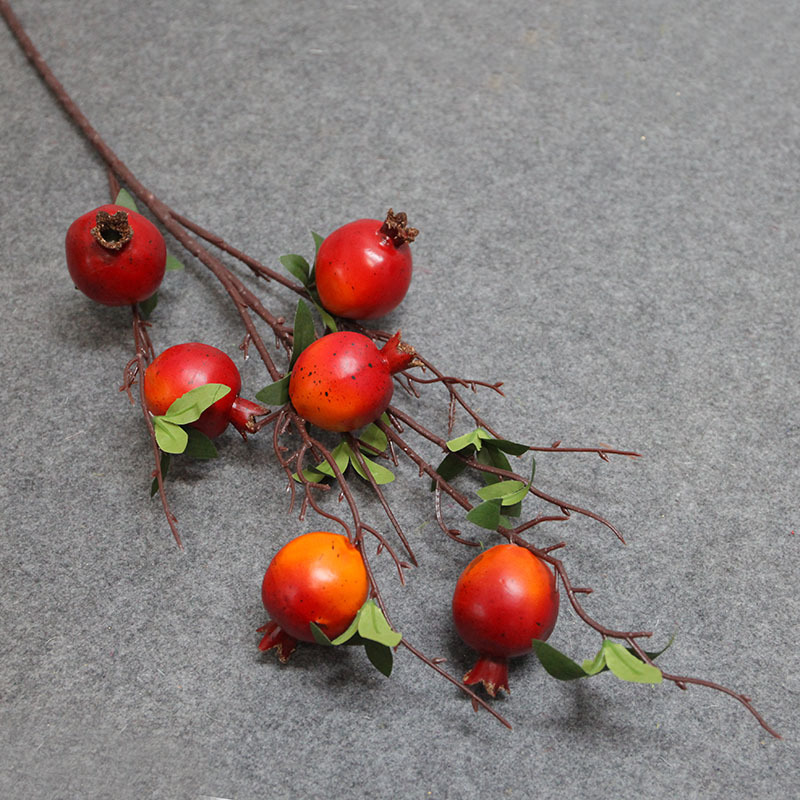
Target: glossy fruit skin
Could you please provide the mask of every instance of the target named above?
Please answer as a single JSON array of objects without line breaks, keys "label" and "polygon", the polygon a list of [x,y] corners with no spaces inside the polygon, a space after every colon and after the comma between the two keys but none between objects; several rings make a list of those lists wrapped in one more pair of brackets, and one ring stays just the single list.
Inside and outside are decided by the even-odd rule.
[{"label": "glossy fruit skin", "polygon": [[267,568],[262,584],[262,601],[272,621],[261,629],[268,632],[259,646],[263,651],[275,646],[287,659],[297,640],[314,642],[309,623],[315,622],[331,640],[346,630],[367,598],[369,586],[367,573],[361,553],[345,536],[323,531],[317,531],[304,534],[290,541],[279,550]]},{"label": "glossy fruit skin", "polygon": [[329,334],[311,343],[299,356],[293,368],[289,384],[289,397],[294,407],[302,417],[323,429],[336,432],[354,431],[376,420],[387,409],[393,393],[392,374],[411,365],[414,352],[400,343],[398,332],[380,351],[372,340],[360,333],[339,332]]},{"label": "glossy fruit skin", "polygon": [[532,649],[531,639],[547,640],[555,625],[559,608],[559,597],[553,572],[547,564],[525,548],[512,544],[501,544],[488,549],[476,557],[465,569],[457,581],[452,604],[453,617],[457,632],[464,642],[480,654],[476,666],[464,677],[465,683],[483,683],[491,695],[501,688],[508,692],[507,659],[528,654]]},{"label": "glossy fruit skin", "polygon": [[407,292],[412,278],[412,257],[408,242],[394,238],[384,230],[385,222],[373,219],[359,219],[338,228],[321,243],[316,259],[314,272],[317,290],[323,306],[331,313],[349,319],[367,320],[384,316],[400,304]]},{"label": "glossy fruit skin", "polygon": [[144,374],[144,393],[148,410],[156,416],[165,414],[172,402],[190,390],[209,383],[219,383],[230,387],[231,391],[211,406],[191,425],[211,438],[215,437],[223,431],[231,420],[232,409],[241,389],[241,378],[237,367],[227,354],[212,346],[196,342],[174,345],[165,350],[151,362]]},{"label": "glossy fruit skin", "polygon": [[[107,204],[84,214],[71,224],[66,235],[66,257],[69,273],[76,287],[95,302],[111,306],[128,305],[145,300],[153,295],[160,285],[165,272],[166,248],[162,234],[150,221],[138,213],[114,204]],[[101,233],[97,239],[92,230],[104,229],[98,218],[99,212],[104,212],[111,217],[123,213],[131,234],[130,240],[120,246],[109,235],[110,246],[99,243],[104,240]]]}]

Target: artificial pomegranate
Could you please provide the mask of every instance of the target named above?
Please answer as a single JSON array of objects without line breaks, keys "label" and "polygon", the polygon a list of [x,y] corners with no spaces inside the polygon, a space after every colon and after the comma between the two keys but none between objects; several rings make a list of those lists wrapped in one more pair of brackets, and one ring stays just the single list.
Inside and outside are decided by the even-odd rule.
[{"label": "artificial pomegranate", "polygon": [[66,256],[69,272],[76,287],[94,301],[111,306],[128,305],[145,300],[153,295],[160,285],[165,272],[166,248],[162,234],[149,220],[136,212],[118,205],[106,204],[81,216],[70,225],[66,237]]},{"label": "artificial pomegranate", "polygon": [[240,397],[241,379],[238,369],[228,355],[213,346],[193,342],[176,345],[165,350],[151,362],[144,374],[144,394],[148,410],[155,416],[164,415],[175,400],[190,390],[211,383],[219,383],[230,387],[231,391],[204,411],[198,420],[189,424],[211,438],[218,436],[231,423],[244,436],[253,430],[253,419],[255,415],[264,414],[264,408]]},{"label": "artificial pomegranate", "polygon": [[395,308],[406,295],[412,277],[412,259],[409,244],[418,236],[418,230],[408,227],[406,213],[396,214],[390,209],[385,220],[361,219],[340,227],[323,240],[317,254],[314,271],[317,290],[323,306],[331,313],[348,319],[371,319],[383,316]]},{"label": "artificial pomegranate", "polygon": [[337,432],[352,431],[375,421],[388,408],[393,392],[393,374],[416,364],[414,350],[400,341],[400,332],[396,334],[379,350],[373,341],[366,336],[356,332],[339,332],[329,334],[311,343],[299,356],[292,371],[289,386],[289,397],[294,407],[302,417],[323,429]]},{"label": "artificial pomegranate", "polygon": [[294,650],[298,641],[314,642],[309,623],[314,622],[332,640],[347,629],[366,600],[369,586],[367,573],[361,553],[345,536],[328,532],[319,531],[304,534],[290,541],[279,550],[268,566],[262,584],[262,600],[271,620],[259,629],[264,635],[258,647],[262,652],[276,647],[280,661],[286,661]]},{"label": "artificial pomegranate", "polygon": [[458,634],[464,642],[479,653],[478,662],[464,677],[464,684],[482,683],[491,697],[501,690],[508,692],[508,659],[530,653],[533,639],[547,640],[555,625],[559,608],[559,597],[553,572],[547,564],[525,548],[512,544],[503,544],[489,548],[469,563],[457,581],[452,603],[453,617]]}]

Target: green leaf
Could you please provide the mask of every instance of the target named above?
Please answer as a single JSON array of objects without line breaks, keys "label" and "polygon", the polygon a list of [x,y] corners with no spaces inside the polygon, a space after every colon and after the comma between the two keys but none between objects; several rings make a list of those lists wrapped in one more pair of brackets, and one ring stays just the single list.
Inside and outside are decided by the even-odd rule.
[{"label": "green leaf", "polygon": [[[328,476],[319,472],[313,468],[302,469],[302,474],[306,481],[312,483],[318,483],[325,479]],[[296,472],[291,475],[293,479],[298,482],[302,482],[301,479]]]},{"label": "green leaf", "polygon": [[[162,476],[162,481],[165,480],[168,473],[171,462],[171,457],[169,453],[162,451],[160,457],[160,468]],[[154,477],[151,484],[150,495],[152,497],[159,492],[158,482],[158,478]]]},{"label": "green leaf", "polygon": [[[332,456],[340,472],[344,473],[350,461],[350,450],[345,442],[341,442],[331,453]],[[334,477],[335,473],[332,467],[327,460],[324,460],[314,467],[315,470],[330,477]]]},{"label": "green leaf", "polygon": [[[449,452],[436,468],[436,472],[446,481],[450,482],[467,468],[467,464],[453,452]],[[430,491],[434,491],[437,485],[437,481],[433,479],[431,481]],[[459,454],[465,457],[469,457],[472,453],[463,451]]]},{"label": "green leaf", "polygon": [[311,633],[316,643],[325,646],[332,646],[333,643],[315,622],[311,621],[309,624]]},{"label": "green leaf", "polygon": [[156,307],[158,303],[158,293],[154,292],[150,297],[138,303],[139,309],[142,316],[145,320],[149,318]]},{"label": "green leaf", "polygon": [[478,496],[483,500],[500,500],[503,505],[514,505],[520,501],[518,496],[521,490],[527,491],[527,487],[525,483],[517,480],[503,480],[489,485],[482,488],[477,491]]},{"label": "green leaf", "polygon": [[313,231],[310,232],[314,240],[315,244],[315,256],[318,252],[320,247],[325,238]]},{"label": "green leaf", "polygon": [[[361,452],[361,457],[367,469],[371,474],[377,485],[384,485],[395,480],[395,476],[391,471],[368,458]],[[366,473],[359,462],[357,458],[348,445],[346,445],[352,467],[364,480],[369,480]]]},{"label": "green leaf", "polygon": [[341,634],[331,641],[331,644],[338,645],[345,643],[357,634],[358,630],[359,618],[362,610],[360,609],[347,629]]},{"label": "green leaf", "polygon": [[658,668],[643,661],[618,642],[607,639],[603,643],[603,649],[607,666],[620,679],[631,682],[653,684],[662,682],[662,673]]},{"label": "green leaf", "polygon": [[156,440],[159,447],[163,452],[167,453],[178,454],[184,452],[188,441],[188,436],[185,430],[178,425],[159,416],[153,418]]},{"label": "green leaf", "polygon": [[470,432],[447,442],[448,449],[452,452],[457,452],[473,444],[475,449],[479,451],[484,440],[492,438],[484,429],[478,428]]},{"label": "green leaf", "polygon": [[190,427],[185,430],[188,436],[188,440],[185,452],[186,455],[199,460],[205,460],[217,458],[218,454],[217,448],[209,437],[201,431],[195,428]]},{"label": "green leaf", "polygon": [[358,632],[364,639],[368,639],[390,647],[396,647],[402,639],[402,635],[392,629],[380,608],[373,599],[368,599],[362,607],[358,616]]},{"label": "green leaf", "polygon": [[290,367],[293,366],[302,351],[316,339],[311,312],[307,304],[301,298],[298,303],[295,315],[294,324],[294,343]]},{"label": "green leaf", "polygon": [[545,670],[553,677],[565,681],[588,677],[588,673],[574,661],[551,645],[541,640],[532,639],[533,649]]},{"label": "green leaf", "polygon": [[376,453],[384,453],[388,445],[388,440],[385,434],[374,422],[363,429],[358,439],[361,444],[366,446]]},{"label": "green leaf", "polygon": [[512,455],[519,456],[529,451],[529,446],[503,439],[488,439],[486,444]]},{"label": "green leaf", "polygon": [[120,188],[114,203],[115,204],[136,212],[138,212],[138,208],[132,195],[124,188]]},{"label": "green leaf", "polygon": [[[394,473],[387,468],[362,455],[362,459],[372,475],[377,485],[385,485],[394,481],[395,477]],[[354,467],[361,466],[351,461]]]},{"label": "green leaf", "polygon": [[[481,450],[477,452],[475,458],[481,464],[511,471],[511,466],[507,458],[503,452],[490,445],[488,441],[484,441],[484,446]],[[484,483],[489,484],[497,483],[503,479],[500,476],[487,471],[481,473]]]},{"label": "green leaf", "polygon": [[202,386],[198,386],[179,397],[170,405],[164,417],[168,421],[178,425],[184,425],[198,420],[202,414],[206,410],[216,402],[230,393],[231,389],[228,385],[216,383],[210,383]]},{"label": "green leaf", "polygon": [[606,660],[605,639],[603,645],[596,655],[593,660],[587,659],[584,660],[582,666],[587,675],[595,675],[602,671],[606,668]]},{"label": "green leaf", "polygon": [[259,401],[267,405],[278,406],[283,406],[289,401],[289,383],[291,375],[290,373],[277,381],[261,389],[255,396]]},{"label": "green leaf", "polygon": [[527,484],[517,480],[501,480],[488,485],[477,491],[477,494],[484,500],[500,499],[503,506],[508,506],[516,510],[507,512],[510,516],[519,516],[519,512],[515,509],[528,493],[532,484],[535,473],[535,460],[533,460],[532,465],[530,482]]},{"label": "green leaf", "polygon": [[280,257],[279,260],[284,267],[305,286],[308,284],[309,277],[311,268],[306,259],[299,255],[295,254],[288,254]]},{"label": "green leaf", "polygon": [[[661,683],[663,675],[658,668],[644,662],[628,648],[610,639],[604,639],[602,646],[593,660],[586,659],[581,666],[547,643],[534,639],[532,643],[534,651],[548,673],[560,680],[569,680],[596,675],[608,670],[624,681],[643,683]],[[666,647],[657,653],[647,655],[653,658],[662,652]]]},{"label": "green leaf", "polygon": [[[645,651],[646,655],[653,660],[657,658],[662,654],[673,644],[676,634],[674,632],[664,647],[657,651]],[[631,648],[627,648],[631,653],[635,655],[635,652]]]},{"label": "green leaf", "polygon": [[496,530],[501,523],[500,515],[501,503],[497,500],[490,500],[482,503],[471,510],[466,516],[467,520],[481,527],[491,530]]},{"label": "green leaf", "polygon": [[165,271],[181,271],[185,269],[184,264],[174,256],[168,253],[166,260]]},{"label": "green leaf", "polygon": [[393,653],[391,648],[383,644],[368,639],[364,641],[364,646],[366,654],[372,664],[386,677],[390,677],[393,665]]},{"label": "green leaf", "polygon": [[325,310],[321,304],[315,302],[315,305],[326,328],[332,332],[337,332],[338,328],[333,316],[329,312]]}]

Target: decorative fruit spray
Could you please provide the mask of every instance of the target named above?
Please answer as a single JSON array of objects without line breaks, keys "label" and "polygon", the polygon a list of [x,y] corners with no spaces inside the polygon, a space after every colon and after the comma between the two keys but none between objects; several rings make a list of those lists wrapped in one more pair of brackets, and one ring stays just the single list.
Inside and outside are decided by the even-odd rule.
[{"label": "decorative fruit spray", "polygon": [[[163,484],[172,440],[184,438],[170,427],[166,439],[162,429],[167,423],[187,435],[199,427],[216,436],[231,420],[240,431],[255,432],[272,425],[273,454],[289,481],[292,510],[299,496],[301,520],[310,508],[343,530],[341,534],[318,532],[295,538],[277,553],[265,575],[261,594],[271,619],[263,629],[262,649],[274,647],[287,659],[298,640],[327,646],[362,644],[371,662],[388,676],[398,646],[413,654],[469,696],[475,708],[483,708],[510,727],[508,721],[468,684],[481,683],[492,693],[508,687],[504,661],[533,649],[549,674],[566,681],[608,671],[629,682],[703,686],[728,694],[744,706],[770,734],[777,736],[746,695],[705,679],[667,673],[654,664],[661,652],[646,651],[641,644],[652,632],[615,630],[593,618],[581,600],[591,589],[573,583],[562,560],[552,554],[566,543],[539,549],[524,537],[539,524],[568,521],[575,513],[595,520],[622,539],[614,525],[595,512],[539,490],[534,484],[535,460],[524,475],[513,470],[509,458],[538,453],[592,453],[607,461],[613,456],[637,457],[635,452],[606,447],[534,446],[504,438],[464,399],[463,389],[487,388],[501,395],[501,384],[447,376],[419,353],[406,352],[389,332],[364,328],[351,320],[379,317],[402,301],[412,272],[408,244],[418,232],[407,228],[405,215],[389,212],[385,223],[364,220],[343,227],[325,241],[318,237],[315,269],[301,256],[285,256],[280,261],[298,282],[264,265],[165,205],[130,172],[92,127],[44,62],[5,0],[0,0],[0,12],[46,84],[106,164],[116,208],[107,218],[94,211],[94,224],[106,244],[122,243],[120,251],[146,238],[148,252],[128,263],[136,279],[96,264],[120,260],[96,251],[82,221],[67,244],[73,281],[96,301],[132,306],[135,355],[125,368],[123,386],[129,395],[138,383],[140,403],[154,450],[153,493],[158,492],[175,541],[181,542]],[[462,682],[444,669],[442,659],[426,656],[394,627],[371,566],[367,536],[393,560],[401,583],[417,559],[384,490],[400,457],[409,459],[429,482],[435,519],[442,533],[464,546],[481,547],[446,520],[441,498],[445,495],[466,512],[466,520],[508,541],[474,558],[456,584],[453,600],[454,623],[466,643],[479,651],[479,661]],[[255,397],[273,410],[268,412],[238,397],[240,382],[228,367],[187,378],[183,363],[159,366],[144,318],[156,305],[152,293],[162,278],[160,242],[149,233],[137,238],[140,216],[122,181],[169,233],[217,278],[234,304],[246,328],[243,349],[256,348],[271,382]],[[559,612],[556,582],[580,620],[603,637],[599,653],[579,665],[546,642]],[[257,276],[276,282],[299,297],[293,326],[271,311],[201,240],[234,257]],[[447,437],[436,433],[392,403],[392,380],[412,399],[431,383],[444,389],[447,411]],[[376,496],[399,546],[363,517],[357,499],[356,482],[362,482]],[[257,320],[266,325],[283,351],[288,366],[282,370],[261,335]],[[322,507],[322,499],[334,487],[348,510],[350,522]],[[412,443],[411,436],[441,450],[440,463],[429,463]],[[476,500],[459,488],[458,479],[465,472],[481,478]],[[525,499],[532,494],[552,510],[525,517]],[[340,442],[332,449],[313,427],[341,433]],[[473,429],[452,439],[458,410]],[[182,345],[184,355],[199,346],[212,362],[221,362],[207,345]],[[325,391],[340,396],[335,412],[324,403]],[[312,308],[329,334],[317,339]],[[313,559],[339,564],[336,569],[316,571]],[[346,364],[337,363],[341,345],[354,354]],[[347,291],[358,284],[370,288],[365,299]],[[425,376],[406,371],[413,364],[423,368]],[[348,380],[362,387],[356,394],[346,388]],[[201,446],[201,457],[212,455]]]}]

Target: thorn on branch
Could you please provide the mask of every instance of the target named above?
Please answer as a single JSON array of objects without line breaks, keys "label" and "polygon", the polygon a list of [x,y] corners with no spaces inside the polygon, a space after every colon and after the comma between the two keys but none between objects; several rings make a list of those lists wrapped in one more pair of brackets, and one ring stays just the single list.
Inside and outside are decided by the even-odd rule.
[{"label": "thorn on branch", "polygon": [[242,351],[245,362],[249,357],[249,347],[252,340],[251,334],[247,332],[244,337],[243,340],[239,346],[239,349]]}]

